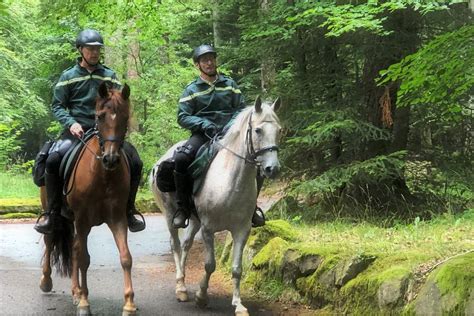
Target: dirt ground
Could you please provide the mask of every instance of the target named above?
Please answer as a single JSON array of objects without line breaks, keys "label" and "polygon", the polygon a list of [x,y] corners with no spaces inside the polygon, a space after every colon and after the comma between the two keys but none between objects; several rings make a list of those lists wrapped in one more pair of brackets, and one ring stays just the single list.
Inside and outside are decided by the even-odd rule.
[{"label": "dirt ground", "polygon": [[[271,301],[266,301],[257,297],[253,297],[249,298],[243,290],[242,297],[244,303],[249,301],[256,302],[262,306],[262,312],[267,311],[265,312],[271,311],[273,315],[302,315],[307,316],[312,315],[316,315],[316,311],[307,306],[294,303],[287,303]],[[193,245],[190,252],[189,257],[194,259],[187,262],[186,282],[190,284],[198,284],[203,273],[204,269],[204,245],[201,240],[196,240]],[[230,299],[232,296],[232,285],[231,276],[217,270],[212,275],[209,286],[209,295],[224,295]],[[218,238],[222,243],[225,238],[225,233],[218,233],[216,236],[216,242]],[[169,267],[169,271],[174,273],[174,266],[172,263]]]}]

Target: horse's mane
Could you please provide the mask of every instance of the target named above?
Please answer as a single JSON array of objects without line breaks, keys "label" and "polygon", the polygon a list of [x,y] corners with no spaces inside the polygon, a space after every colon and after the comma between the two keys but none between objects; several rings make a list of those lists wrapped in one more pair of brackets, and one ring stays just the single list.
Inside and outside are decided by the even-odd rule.
[{"label": "horse's mane", "polygon": [[276,121],[279,125],[279,119],[278,117],[271,107],[270,104],[265,102],[266,103],[262,103],[262,111],[258,114],[254,112],[255,107],[253,106],[248,106],[237,115],[233,124],[227,132],[221,141],[224,146],[230,146],[237,140],[239,136],[247,131],[248,125],[249,117],[253,111],[254,113],[254,118],[258,117],[260,122],[263,121]]}]

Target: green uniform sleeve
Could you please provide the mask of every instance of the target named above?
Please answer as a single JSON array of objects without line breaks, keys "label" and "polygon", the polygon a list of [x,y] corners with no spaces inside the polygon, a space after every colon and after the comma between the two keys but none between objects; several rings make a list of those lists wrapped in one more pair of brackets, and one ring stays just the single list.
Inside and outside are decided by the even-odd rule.
[{"label": "green uniform sleeve", "polygon": [[182,95],[179,101],[178,113],[178,117],[177,121],[180,126],[191,131],[192,132],[196,132],[203,131],[212,124],[209,120],[194,115],[193,106],[194,99],[187,98],[190,94],[187,88]]},{"label": "green uniform sleeve", "polygon": [[67,106],[70,92],[68,86],[69,85],[60,84],[68,79],[61,76],[53,91],[52,112],[55,118],[60,122],[63,127],[67,129],[77,121],[68,113]]}]

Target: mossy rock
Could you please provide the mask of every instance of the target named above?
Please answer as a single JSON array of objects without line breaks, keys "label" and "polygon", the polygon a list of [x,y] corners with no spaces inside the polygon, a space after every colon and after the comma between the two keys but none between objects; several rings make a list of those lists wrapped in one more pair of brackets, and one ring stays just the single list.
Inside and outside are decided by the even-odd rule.
[{"label": "mossy rock", "polygon": [[410,304],[406,309],[406,314],[423,315],[474,315],[474,251],[467,254],[461,255],[451,259],[444,263],[431,273],[422,287],[415,301]]},{"label": "mossy rock", "polygon": [[158,207],[153,198],[152,197],[150,198],[145,198],[137,199],[135,204],[137,209],[138,210],[143,213],[157,212],[161,212],[161,211]]},{"label": "mossy rock", "polygon": [[252,265],[253,269],[259,269],[257,270],[265,269],[273,274],[275,271],[279,271],[285,253],[288,248],[289,243],[280,237],[275,237],[268,242],[255,256],[252,261]]},{"label": "mossy rock", "polygon": [[295,231],[293,227],[287,222],[283,220],[275,220],[271,221],[267,221],[265,226],[256,229],[252,229],[249,239],[247,243],[247,247],[253,249],[253,253],[258,253],[270,240],[276,237],[279,237],[287,241],[295,241],[298,239],[298,235]]},{"label": "mossy rock", "polygon": [[0,199],[0,214],[17,213],[28,213],[39,214],[42,210],[40,201],[38,196],[38,198],[30,198],[20,199],[16,198],[6,199]]}]

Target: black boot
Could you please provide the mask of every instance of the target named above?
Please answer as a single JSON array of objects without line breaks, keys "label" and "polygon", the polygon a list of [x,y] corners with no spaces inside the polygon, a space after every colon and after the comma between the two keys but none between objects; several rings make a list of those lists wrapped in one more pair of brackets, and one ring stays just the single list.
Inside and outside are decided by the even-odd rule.
[{"label": "black boot", "polygon": [[[141,231],[145,229],[146,225],[144,218],[135,208],[135,200],[139,185],[139,177],[138,180],[133,180],[131,181],[129,197],[127,204],[127,217],[128,227],[131,232],[136,232]],[[142,221],[135,218],[134,214],[138,214],[142,217]]]},{"label": "black boot", "polygon": [[[263,212],[261,208],[257,206],[256,207],[254,213],[252,217],[252,227],[260,227],[265,225],[265,217]],[[257,197],[263,185],[264,179],[265,178],[259,174],[261,173],[258,173],[256,178],[257,186]]]},{"label": "black boot", "polygon": [[[49,234],[53,232],[54,222],[56,217],[60,216],[61,205],[62,195],[62,183],[59,176],[55,174],[50,174],[46,172],[45,175],[45,181],[47,197],[47,209],[40,215],[34,228],[38,232],[44,234]],[[39,221],[43,216],[44,218],[43,223],[39,223]]]},{"label": "black boot", "polygon": [[174,177],[175,183],[178,208],[175,213],[173,219],[173,224],[174,228],[184,228],[188,225],[187,221],[190,216],[191,210],[189,199],[190,199],[189,192],[189,179],[187,174],[179,173],[181,172],[174,171]]}]

